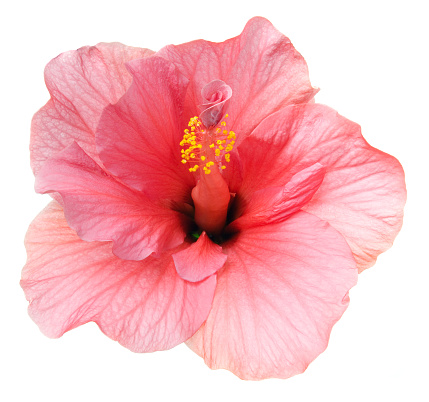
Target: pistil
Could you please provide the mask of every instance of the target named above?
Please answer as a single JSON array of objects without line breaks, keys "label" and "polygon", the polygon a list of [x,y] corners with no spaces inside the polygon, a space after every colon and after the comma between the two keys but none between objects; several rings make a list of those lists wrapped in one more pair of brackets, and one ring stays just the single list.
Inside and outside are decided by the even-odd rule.
[{"label": "pistil", "polygon": [[229,189],[222,175],[222,171],[230,160],[230,152],[233,148],[236,137],[234,131],[227,131],[225,119],[214,127],[205,127],[199,118],[196,116],[191,118],[180,145],[183,147],[181,151],[182,163],[191,165],[190,172],[199,174],[199,180],[191,195],[194,202],[195,213],[194,218],[199,228],[212,235],[220,234],[225,225],[230,197]]},{"label": "pistil", "polygon": [[199,182],[193,189],[191,194],[194,202],[195,212],[194,219],[199,228],[205,231],[209,234],[214,235],[220,234],[225,225],[230,197],[230,193],[226,183],[218,169],[213,169],[210,174],[201,174]]}]

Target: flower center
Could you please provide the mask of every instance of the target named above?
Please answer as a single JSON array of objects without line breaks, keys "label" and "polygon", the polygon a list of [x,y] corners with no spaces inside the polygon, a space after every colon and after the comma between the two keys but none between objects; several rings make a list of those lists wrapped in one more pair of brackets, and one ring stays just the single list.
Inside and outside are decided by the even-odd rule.
[{"label": "flower center", "polygon": [[181,152],[181,162],[185,164],[188,163],[192,165],[189,169],[190,172],[195,172],[201,167],[205,174],[211,174],[213,168],[216,167],[220,170],[225,169],[224,160],[226,163],[230,162],[230,152],[234,147],[236,136],[234,132],[226,130],[226,118],[229,116],[226,114],[223,121],[215,127],[210,128],[206,128],[197,116],[191,118],[188,124],[188,128],[184,130],[183,138],[180,143],[182,147]]},{"label": "flower center", "polygon": [[228,131],[226,121],[228,114],[224,114],[224,110],[232,94],[232,89],[224,82],[220,80],[214,80],[202,87],[201,96],[204,102],[200,107],[202,111],[199,117],[195,116],[191,118],[180,143],[181,147],[181,163],[192,165],[188,170],[193,173],[200,169],[201,173],[197,184],[192,190],[191,196],[194,203],[194,219],[199,228],[213,237],[219,236],[225,226],[230,197],[228,186],[222,175],[222,170],[227,167],[222,163],[230,161],[230,152],[233,148],[236,136],[233,131]]}]

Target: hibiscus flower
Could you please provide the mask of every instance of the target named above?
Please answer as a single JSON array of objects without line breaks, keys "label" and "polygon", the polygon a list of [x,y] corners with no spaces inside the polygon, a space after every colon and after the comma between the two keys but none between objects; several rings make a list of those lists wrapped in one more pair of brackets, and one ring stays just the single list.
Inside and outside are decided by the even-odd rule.
[{"label": "hibiscus flower", "polygon": [[390,247],[401,226],[405,194],[404,172],[396,159],[368,145],[361,135],[360,127],[329,108],[314,103],[315,90],[310,84],[306,63],[287,38],[263,18],[251,19],[239,36],[218,44],[201,40],[164,48],[156,53],[115,43],[86,47],[60,55],[46,66],[45,79],[52,99],[33,117],[30,155],[38,193],[51,193],[54,199],[31,224],[26,239],[28,259],[20,281],[29,302],[29,314],[47,337],[59,337],[68,330],[93,320],[106,335],[135,352],[147,352],[171,348],[185,341],[212,368],[226,368],[243,379],[286,378],[301,372],[327,347],[330,331],[349,304],[348,290],[357,282],[357,273],[373,265],[378,255]]}]

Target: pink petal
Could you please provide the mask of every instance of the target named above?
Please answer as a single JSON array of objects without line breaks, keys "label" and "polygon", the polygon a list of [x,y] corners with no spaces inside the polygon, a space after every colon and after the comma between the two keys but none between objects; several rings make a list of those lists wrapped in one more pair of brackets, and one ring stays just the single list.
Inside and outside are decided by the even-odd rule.
[{"label": "pink petal", "polygon": [[144,259],[153,252],[158,253],[177,246],[183,242],[188,219],[182,214],[154,203],[141,194],[125,186],[101,169],[75,142],[45,163],[36,179],[36,191],[43,193],[54,191],[60,192],[64,203],[65,213],[68,223],[78,234],[81,239],[89,241],[101,241],[112,240],[114,244],[113,251],[120,258],[132,260]]},{"label": "pink petal", "polygon": [[293,175],[315,163],[319,163],[326,167],[326,173],[321,187],[304,209],[327,221],[345,237],[355,256],[360,271],[374,264],[378,255],[390,247],[401,227],[406,194],[403,169],[395,158],[372,147],[365,141],[357,124],[346,119],[333,110],[323,105],[309,104],[286,107],[264,120],[238,149],[243,163],[243,184],[237,195],[248,203],[254,192],[267,187],[281,186],[288,182]]},{"label": "pink petal", "polygon": [[182,106],[188,82],[171,63],[161,58],[153,56],[149,58],[133,61],[127,65],[133,77],[133,82],[130,88],[117,104],[111,105],[105,109],[97,129],[96,140],[101,160],[107,169],[131,187],[143,191],[151,198],[180,200],[190,203],[190,192],[195,183],[193,176],[181,162],[180,143],[183,136],[182,115]]},{"label": "pink petal", "polygon": [[244,379],[261,379],[271,377],[286,378],[302,372],[327,346],[331,328],[349,305],[348,291],[357,281],[356,265],[349,248],[342,236],[325,222],[310,214],[303,212],[299,212],[280,224],[262,226],[244,231],[222,246],[228,258],[224,268],[218,272],[218,281],[212,309],[205,323],[188,342],[189,346],[202,357],[211,369],[225,368]]},{"label": "pink petal", "polygon": [[218,79],[223,81],[232,88],[232,95],[227,109],[229,129],[233,129],[238,134],[237,143],[252,131],[263,118],[286,105],[310,101],[317,91],[311,87],[306,63],[287,38],[275,29],[270,22],[263,18],[257,17],[249,21],[240,35],[221,43],[216,43],[199,40],[175,46],[171,45],[160,50],[157,54],[172,61],[190,81],[187,96],[185,114],[187,118],[198,115],[197,105],[204,103],[200,93],[202,88],[211,81]]},{"label": "pink petal", "polygon": [[216,283],[214,275],[199,283],[191,283],[183,280],[176,273],[171,255],[175,250],[165,253],[159,258],[150,257],[143,261],[127,261],[119,259],[111,253],[111,243],[84,242],[68,227],[61,209],[54,201],[32,223],[27,234],[26,241],[28,260],[23,270],[21,285],[30,303],[29,314],[44,334],[50,337],[59,337],[65,332],[90,321],[96,322],[105,334],[135,352],[147,352],[171,348],[187,339],[199,328],[209,312]]},{"label": "pink petal", "polygon": [[172,255],[178,274],[184,279],[193,282],[198,282],[212,275],[220,269],[224,264],[228,256],[222,253],[222,248],[216,244],[209,238],[205,232],[202,232],[201,236],[198,238],[197,242],[193,243],[188,247]]},{"label": "pink petal", "polygon": [[325,170],[323,166],[317,163],[309,167],[294,175],[286,185],[282,187],[271,187],[257,191],[253,195],[249,203],[244,208],[242,215],[231,223],[227,229],[231,232],[238,230],[242,230],[250,227],[263,225],[269,223],[278,223],[286,219],[309,202],[321,185],[325,174]]},{"label": "pink petal", "polygon": [[33,117],[30,148],[31,152],[31,163],[34,173],[37,174],[44,161],[63,149],[71,143],[76,140],[89,155],[97,160],[94,137],[95,129],[103,109],[110,103],[115,103],[125,93],[131,82],[131,77],[125,68],[124,63],[134,59],[146,57],[154,52],[150,50],[130,47],[117,43],[101,43],[92,47],[85,47],[61,54],[47,65],[45,71],[45,81],[51,97],[50,101]]}]

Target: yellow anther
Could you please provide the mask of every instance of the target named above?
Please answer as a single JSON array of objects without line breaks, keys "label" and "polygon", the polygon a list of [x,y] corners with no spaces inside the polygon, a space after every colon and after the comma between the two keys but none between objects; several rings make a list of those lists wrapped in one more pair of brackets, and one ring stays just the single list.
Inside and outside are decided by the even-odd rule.
[{"label": "yellow anther", "polygon": [[[180,142],[181,149],[180,151],[182,164],[191,163],[196,163],[193,167],[187,168],[191,172],[195,172],[201,167],[205,174],[210,174],[212,166],[223,171],[227,167],[221,163],[223,158],[225,162],[230,162],[230,156],[229,152],[233,150],[236,137],[235,132],[226,130],[226,122],[222,121],[217,127],[207,130],[196,115],[189,120],[188,127],[184,131],[183,137]],[[214,152],[210,151],[208,150],[213,148]],[[224,120],[229,116],[226,114]]]}]

